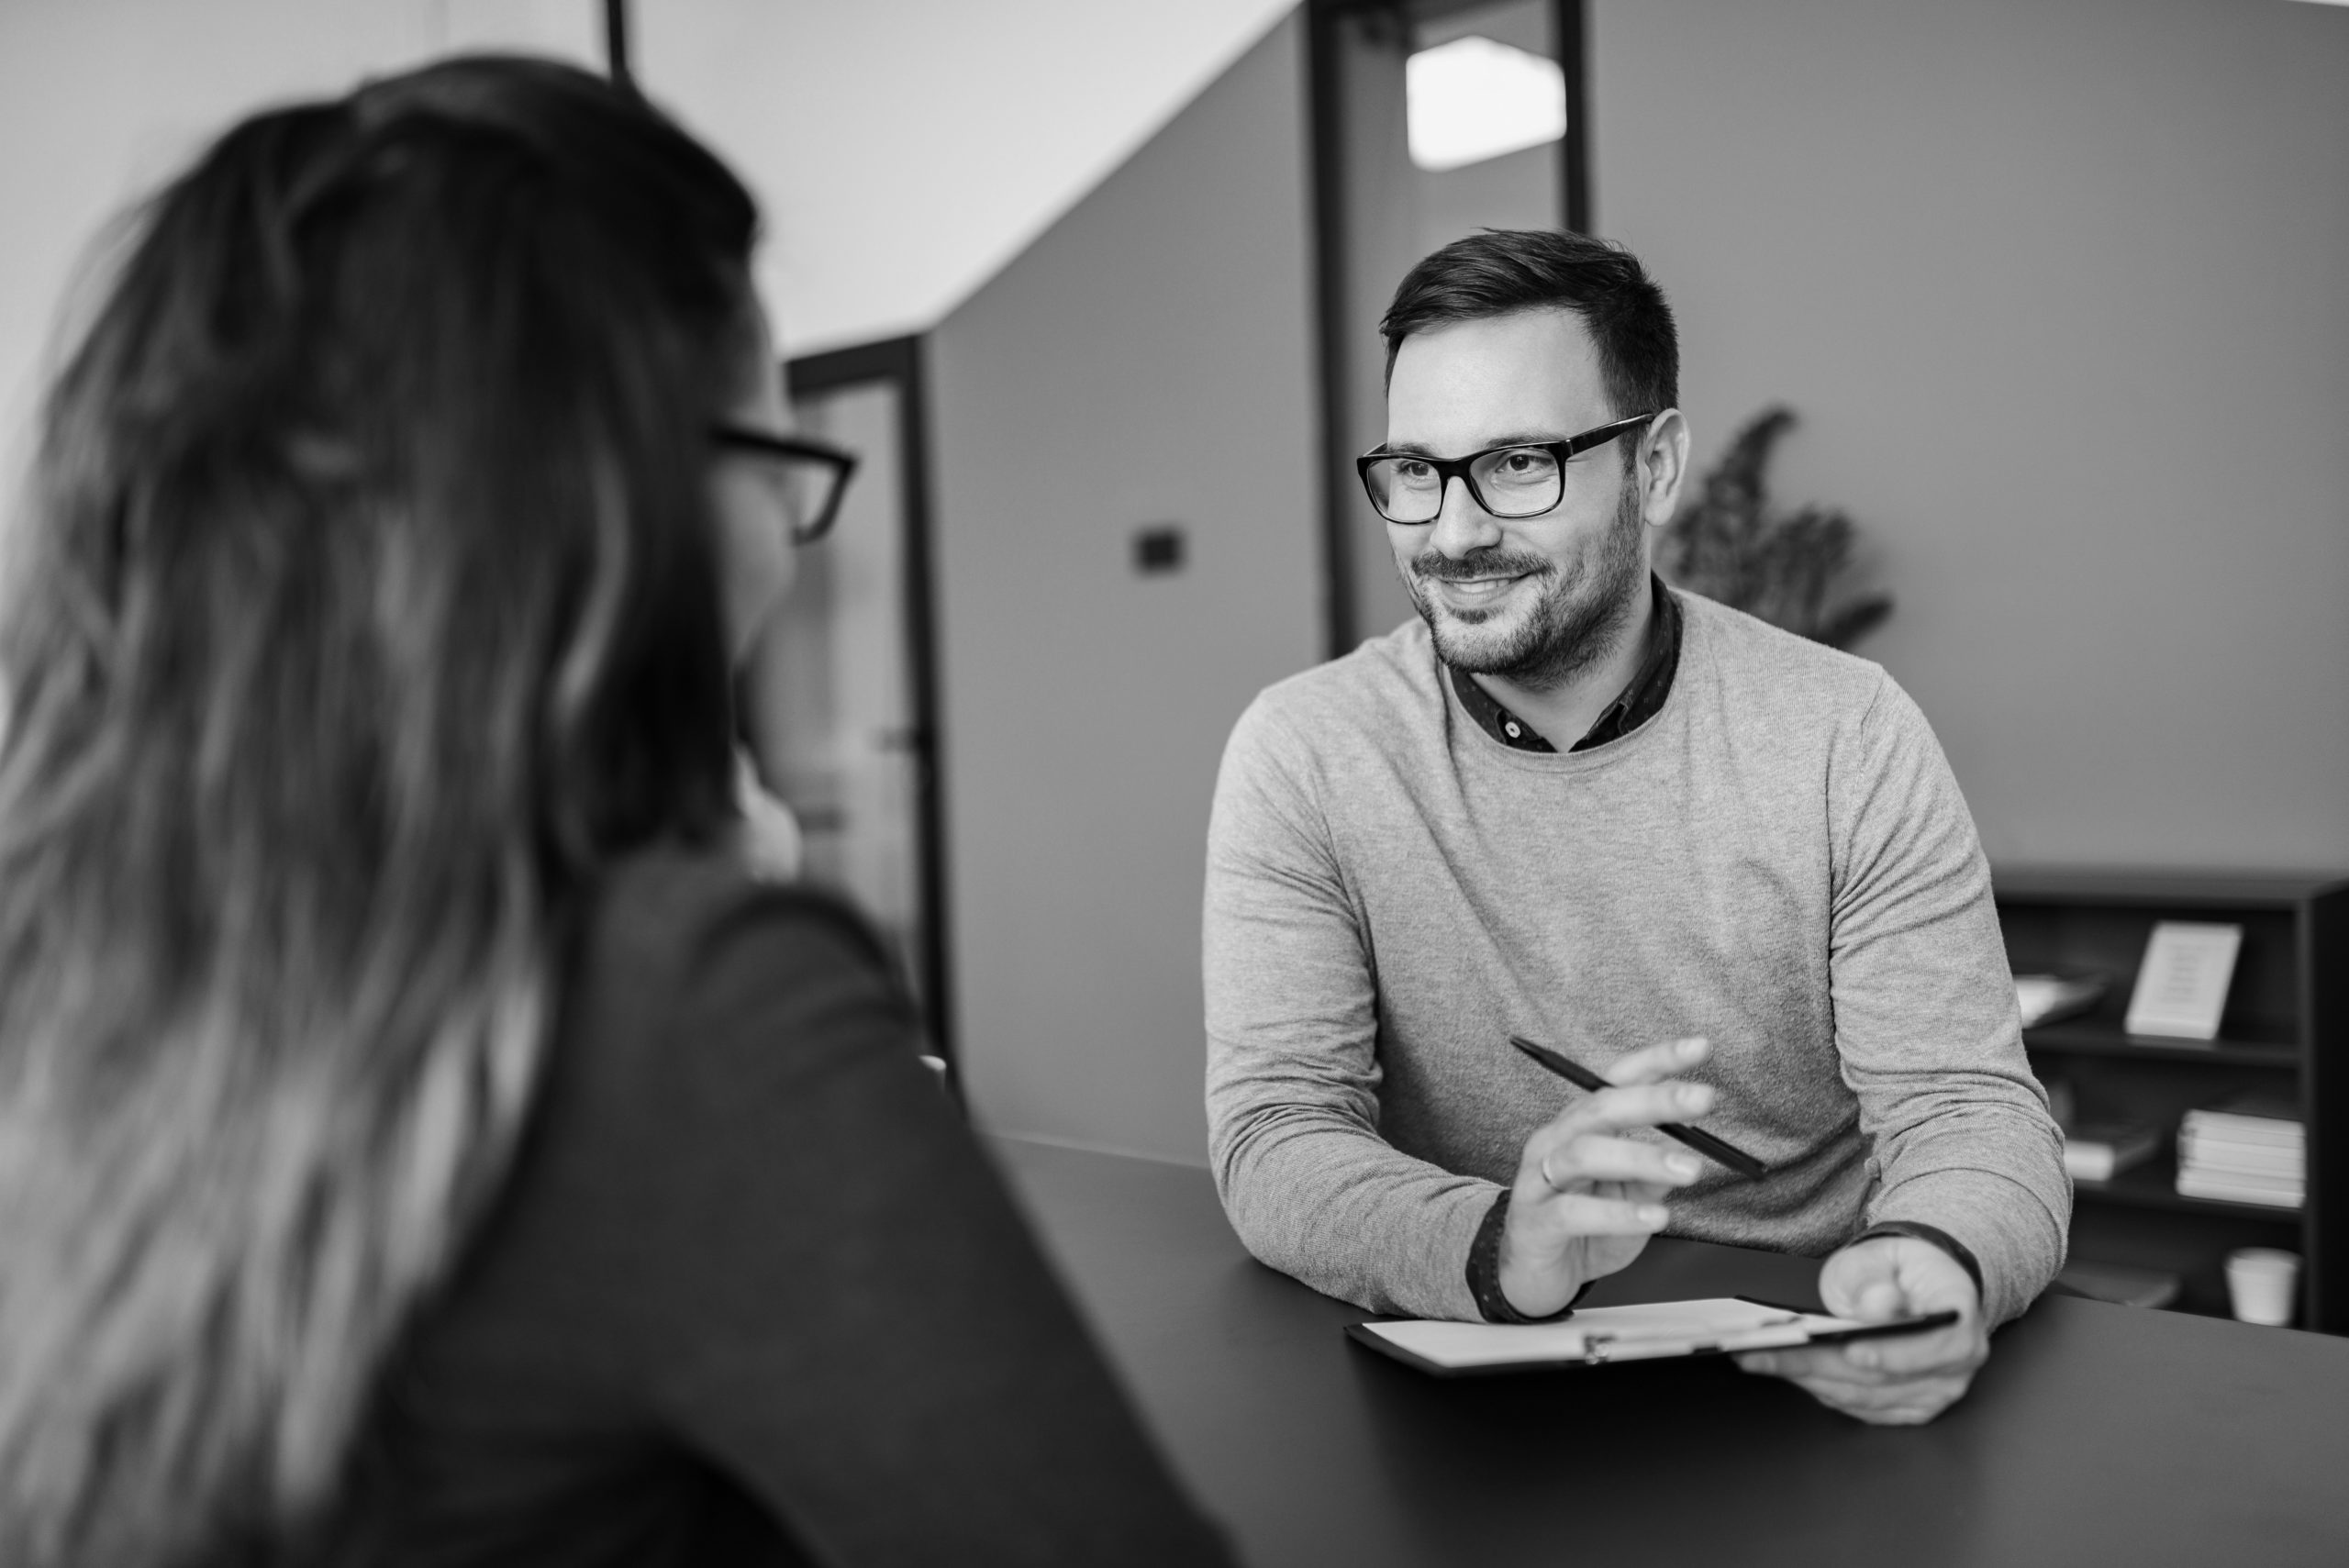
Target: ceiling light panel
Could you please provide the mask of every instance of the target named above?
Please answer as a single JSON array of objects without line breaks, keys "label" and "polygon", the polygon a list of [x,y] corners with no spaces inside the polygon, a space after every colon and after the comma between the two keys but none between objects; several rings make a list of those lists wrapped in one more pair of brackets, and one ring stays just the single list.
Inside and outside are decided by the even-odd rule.
[{"label": "ceiling light panel", "polygon": [[1419,169],[1433,172],[1457,168],[1563,139],[1567,125],[1564,73],[1557,61],[1474,34],[1412,54],[1407,61],[1408,133],[1410,160]]}]

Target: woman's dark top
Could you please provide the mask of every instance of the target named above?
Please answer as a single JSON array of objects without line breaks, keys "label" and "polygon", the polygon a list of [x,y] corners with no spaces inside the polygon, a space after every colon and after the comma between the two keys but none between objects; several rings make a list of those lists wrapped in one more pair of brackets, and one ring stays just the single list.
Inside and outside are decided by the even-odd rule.
[{"label": "woman's dark top", "polygon": [[915,1018],[864,926],[819,895],[755,884],[717,858],[640,856],[614,873],[579,947],[534,1120],[507,1185],[441,1299],[424,1313],[387,1374],[327,1558],[401,1564],[1192,1564],[1231,1561],[1154,1454],[984,1155],[917,1054]]}]

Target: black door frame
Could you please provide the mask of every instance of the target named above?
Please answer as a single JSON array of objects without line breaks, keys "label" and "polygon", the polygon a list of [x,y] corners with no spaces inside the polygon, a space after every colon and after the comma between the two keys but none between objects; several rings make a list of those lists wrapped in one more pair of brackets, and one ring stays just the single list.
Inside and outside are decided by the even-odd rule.
[{"label": "black door frame", "polygon": [[625,86],[633,85],[630,59],[630,24],[628,0],[603,0],[604,43],[607,75],[615,83]]},{"label": "black door frame", "polygon": [[904,525],[901,610],[907,630],[913,725],[908,745],[915,762],[915,823],[922,934],[922,973],[918,975],[931,1049],[951,1063],[958,1061],[954,1042],[940,694],[938,682],[927,397],[921,339],[907,336],[786,360],[783,366],[787,393],[795,398],[875,384],[892,385],[897,392],[899,468]]},{"label": "black door frame", "polygon": [[[1375,17],[1401,38],[1411,22],[1484,2],[1480,0],[1308,0],[1305,14],[1318,370],[1324,492],[1321,520],[1326,655],[1335,659],[1352,651],[1363,629],[1354,625],[1353,577],[1357,517],[1349,481],[1353,453],[1347,446],[1344,410],[1356,368],[1346,350],[1346,284],[1344,266],[1351,214],[1346,210],[1345,171],[1350,147],[1344,112],[1339,28]],[[1560,158],[1564,225],[1570,232],[1589,233],[1592,219],[1586,5],[1583,0],[1551,0],[1557,52],[1566,88],[1567,126]]]}]

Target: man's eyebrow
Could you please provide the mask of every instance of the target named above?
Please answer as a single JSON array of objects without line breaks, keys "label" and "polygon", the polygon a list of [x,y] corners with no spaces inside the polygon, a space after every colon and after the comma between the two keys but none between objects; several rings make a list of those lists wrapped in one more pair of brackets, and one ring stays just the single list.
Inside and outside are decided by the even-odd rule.
[{"label": "man's eyebrow", "polygon": [[[1553,444],[1566,439],[1567,436],[1546,430],[1524,430],[1502,435],[1471,450],[1472,453],[1510,447]],[[1368,455],[1397,455],[1436,459],[1442,456],[1425,442],[1384,442]]]}]

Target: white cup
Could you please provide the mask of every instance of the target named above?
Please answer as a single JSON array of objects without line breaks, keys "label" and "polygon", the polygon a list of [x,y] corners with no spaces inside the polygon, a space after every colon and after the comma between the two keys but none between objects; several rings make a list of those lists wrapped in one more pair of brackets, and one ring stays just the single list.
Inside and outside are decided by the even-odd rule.
[{"label": "white cup", "polygon": [[2243,1322],[2266,1326],[2287,1326],[2291,1320],[2300,1257],[2292,1251],[2267,1248],[2243,1248],[2230,1252],[2225,1259],[2225,1271],[2233,1317]]}]

